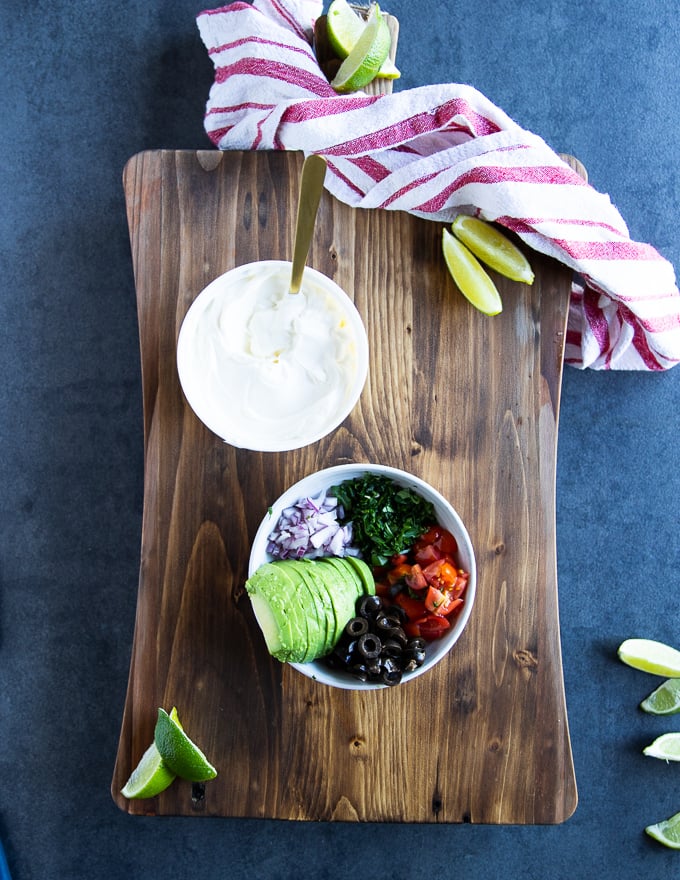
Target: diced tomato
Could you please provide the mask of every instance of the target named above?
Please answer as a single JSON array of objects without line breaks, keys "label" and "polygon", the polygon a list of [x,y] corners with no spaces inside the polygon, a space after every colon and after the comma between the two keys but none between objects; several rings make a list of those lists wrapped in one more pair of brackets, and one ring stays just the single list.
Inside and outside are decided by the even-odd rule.
[{"label": "diced tomato", "polygon": [[420,565],[417,563],[412,566],[409,574],[405,576],[405,582],[410,589],[417,591],[426,589],[428,586],[427,580]]},{"label": "diced tomato", "polygon": [[439,616],[447,616],[463,604],[463,600],[453,596],[450,591],[441,591],[434,587],[429,587],[425,600],[425,606],[427,610]]},{"label": "diced tomato", "polygon": [[394,599],[395,603],[402,607],[406,613],[409,621],[413,621],[417,620],[425,615],[425,607],[422,600],[413,598],[405,592],[401,592]]},{"label": "diced tomato", "polygon": [[454,612],[458,610],[463,606],[464,602],[463,598],[458,598],[454,599],[452,598],[449,603],[447,607],[446,616],[450,616]]},{"label": "diced tomato", "polygon": [[387,575],[387,579],[390,584],[394,584],[408,576],[411,572],[411,566],[406,563],[400,563],[388,571]]},{"label": "diced tomato", "polygon": [[442,591],[450,590],[454,585],[459,572],[447,559],[441,559],[432,563],[423,570],[424,577],[430,585]]},{"label": "diced tomato", "polygon": [[433,546],[439,553],[439,557],[446,556],[454,557],[457,553],[458,547],[456,539],[449,531],[438,525],[434,525],[415,542],[414,547],[416,551],[422,547],[429,545]]},{"label": "diced tomato", "polygon": [[441,555],[434,545],[428,544],[414,550],[414,558],[419,565],[425,567],[441,558]]},{"label": "diced tomato", "polygon": [[467,587],[469,575],[464,571],[461,575],[461,570],[459,570],[453,587],[450,592],[454,599],[460,597]]},{"label": "diced tomato", "polygon": [[427,615],[415,620],[410,620],[403,624],[403,628],[408,638],[421,638],[420,625],[427,620]]},{"label": "diced tomato", "polygon": [[437,587],[430,586],[425,597],[424,606],[429,612],[436,613],[444,613],[439,609],[443,609],[446,605],[448,601],[447,594],[436,588]]},{"label": "diced tomato", "polygon": [[450,532],[439,526],[433,526],[417,540],[408,553],[395,554],[384,567],[374,569],[377,594],[400,606],[406,612],[407,620],[403,626],[408,638],[421,637],[429,641],[440,638],[450,627],[450,616],[464,605],[463,595],[470,575],[458,567],[456,540]]},{"label": "diced tomato", "polygon": [[407,625],[408,629],[406,630],[409,637],[421,637],[428,641],[431,641],[441,637],[450,626],[447,618],[434,615],[430,615],[419,620]]}]

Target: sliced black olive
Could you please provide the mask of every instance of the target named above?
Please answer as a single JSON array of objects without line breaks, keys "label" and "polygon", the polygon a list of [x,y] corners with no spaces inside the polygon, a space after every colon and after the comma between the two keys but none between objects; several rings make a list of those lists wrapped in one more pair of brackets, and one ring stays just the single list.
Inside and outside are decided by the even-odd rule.
[{"label": "sliced black olive", "polygon": [[406,621],[407,617],[405,609],[398,605],[394,605],[385,610],[385,616],[394,619],[397,624],[402,624]]},{"label": "sliced black olive", "polygon": [[359,601],[357,611],[359,616],[369,619],[375,616],[382,609],[382,599],[376,595],[363,596]]},{"label": "sliced black olive", "polygon": [[369,624],[367,619],[363,617],[354,617],[345,626],[344,634],[351,639],[357,639],[362,635],[367,632],[369,628]]},{"label": "sliced black olive", "polygon": [[397,639],[389,638],[383,642],[383,655],[388,658],[393,657],[397,657],[401,655],[403,651],[402,644]]},{"label": "sliced black olive", "polygon": [[401,626],[396,626],[390,636],[400,642],[401,646],[405,648],[408,642],[408,638],[405,632]]},{"label": "sliced black olive", "polygon": [[358,639],[357,646],[357,650],[360,654],[369,659],[379,657],[382,647],[379,637],[369,632],[367,632]]},{"label": "sliced black olive", "polygon": [[392,670],[394,671],[383,670],[381,677],[381,679],[387,686],[392,686],[396,685],[400,683],[402,679],[402,672],[400,669]]},{"label": "sliced black olive", "polygon": [[421,637],[414,637],[409,639],[407,644],[407,648],[412,649],[416,649],[425,650],[426,646],[425,640]]},{"label": "sliced black olive", "polygon": [[423,664],[425,660],[426,654],[424,650],[412,650],[410,649],[405,652],[405,656],[410,660],[414,661],[417,667],[419,667]]},{"label": "sliced black olive", "polygon": [[381,634],[392,634],[397,628],[393,620],[385,615],[376,617],[374,626],[377,632]]}]

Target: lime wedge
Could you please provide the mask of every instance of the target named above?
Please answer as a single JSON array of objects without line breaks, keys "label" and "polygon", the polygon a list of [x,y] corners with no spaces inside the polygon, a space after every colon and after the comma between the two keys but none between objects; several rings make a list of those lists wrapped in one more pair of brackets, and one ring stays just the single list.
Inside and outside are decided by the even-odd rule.
[{"label": "lime wedge", "polygon": [[673,732],[664,734],[658,737],[648,746],[643,749],[643,754],[647,756],[669,761],[680,761],[680,732]]},{"label": "lime wedge", "polygon": [[203,753],[189,738],[177,722],[160,707],[154,734],[155,745],[164,762],[177,776],[195,782],[202,782],[215,778],[217,774],[216,770]]},{"label": "lime wedge", "polygon": [[671,715],[680,712],[680,678],[672,678],[665,681],[644,700],[643,700],[639,707],[644,711],[656,715]]},{"label": "lime wedge", "polygon": [[174,781],[175,775],[164,762],[154,742],[152,743],[143,755],[121,792],[127,798],[134,799],[151,798],[163,791]]},{"label": "lime wedge", "polygon": [[464,215],[458,215],[451,226],[455,236],[466,245],[473,254],[492,269],[514,281],[530,284],[534,282],[534,273],[525,255],[501,232],[495,227],[481,219]]},{"label": "lime wedge", "polygon": [[379,7],[376,3],[371,8],[367,22],[361,35],[349,54],[341,64],[331,85],[338,92],[350,92],[359,90],[372,81],[375,77],[388,56],[391,40],[389,29],[381,14]]},{"label": "lime wedge", "polygon": [[670,678],[680,678],[680,651],[660,642],[654,640],[633,638],[623,642],[618,649],[618,656],[623,662],[632,667],[649,673]]},{"label": "lime wedge", "polygon": [[677,813],[668,819],[646,827],[645,832],[650,836],[669,848],[676,849],[680,849],[680,813]]},{"label": "lime wedge", "polygon": [[[330,45],[338,58],[344,59],[349,55],[361,36],[366,26],[366,22],[349,4],[346,0],[333,0],[329,8],[327,16],[327,34]],[[400,72],[388,56],[378,71],[377,76],[381,78],[395,79],[400,77]]]},{"label": "lime wedge", "polygon": [[462,294],[468,299],[473,306],[487,315],[496,315],[502,311],[502,303],[499,292],[492,280],[469,249],[452,235],[444,227],[442,245],[445,261],[449,271]]}]

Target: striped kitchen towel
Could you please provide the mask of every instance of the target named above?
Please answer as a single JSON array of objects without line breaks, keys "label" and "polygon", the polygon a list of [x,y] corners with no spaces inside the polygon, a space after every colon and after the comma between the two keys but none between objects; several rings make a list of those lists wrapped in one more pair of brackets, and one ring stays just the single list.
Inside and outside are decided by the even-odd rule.
[{"label": "striped kitchen towel", "polygon": [[582,368],[660,370],[670,368],[680,360],[680,296],[672,267],[652,246],[631,240],[626,224],[608,197],[583,181],[541,138],[521,128],[477,90],[458,84],[431,85],[380,96],[336,95],[318,66],[312,47],[313,23],[322,11],[322,0],[255,0],[252,4],[237,2],[199,14],[197,21],[200,34],[216,69],[205,112],[205,130],[219,150],[289,150],[320,153],[328,160],[327,189],[341,201],[356,207],[406,211],[438,222],[449,222],[459,213],[471,213],[508,228],[535,250],[549,255],[575,270],[575,279],[568,320],[565,361]]}]

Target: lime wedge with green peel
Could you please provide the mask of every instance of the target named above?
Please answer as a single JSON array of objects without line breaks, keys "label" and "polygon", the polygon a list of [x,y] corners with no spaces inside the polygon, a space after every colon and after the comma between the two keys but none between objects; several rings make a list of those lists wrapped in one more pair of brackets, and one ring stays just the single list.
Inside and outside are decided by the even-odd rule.
[{"label": "lime wedge with green peel", "polygon": [[665,681],[644,700],[643,700],[639,707],[644,711],[656,715],[672,715],[680,712],[680,678],[672,678]]},{"label": "lime wedge with green peel", "polygon": [[478,218],[458,214],[452,225],[452,230],[455,236],[468,247],[475,256],[496,272],[514,281],[530,284],[534,282],[534,273],[525,255],[505,235],[492,225]]},{"label": "lime wedge with green peel", "polygon": [[658,737],[648,746],[643,749],[643,754],[647,756],[669,761],[680,761],[680,732],[673,732],[664,734]]},{"label": "lime wedge with green peel", "polygon": [[647,639],[632,638],[625,641],[619,646],[618,653],[619,659],[628,665],[639,670],[669,678],[680,678],[680,651],[660,642]]},{"label": "lime wedge with green peel", "polygon": [[[346,0],[333,0],[329,8],[327,16],[327,36],[331,47],[339,59],[345,59],[350,53],[360,38],[366,27],[366,21],[354,10]],[[388,56],[376,74],[377,77],[388,79],[395,79],[400,77],[400,72]]]},{"label": "lime wedge with green peel", "polygon": [[664,845],[673,849],[680,849],[680,813],[677,813],[668,819],[646,827],[645,832],[650,836]]},{"label": "lime wedge with green peel", "polygon": [[164,762],[155,744],[153,742],[143,755],[139,763],[121,791],[124,797],[131,799],[151,798],[163,791],[172,783],[176,775]]},{"label": "lime wedge with green peel", "polygon": [[485,314],[490,316],[499,314],[502,310],[502,302],[498,291],[493,281],[469,249],[444,228],[442,245],[445,261],[449,271],[460,291],[470,302],[473,306]]},{"label": "lime wedge with green peel", "polygon": [[344,60],[330,85],[337,91],[343,93],[357,91],[370,83],[377,76],[378,72],[388,56],[391,42],[389,30],[377,4],[371,7],[367,22],[361,35],[349,54]]},{"label": "lime wedge with green peel", "polygon": [[216,770],[203,753],[188,737],[176,720],[160,707],[154,734],[155,745],[164,762],[177,776],[195,782],[203,782],[215,778],[217,774]]}]

